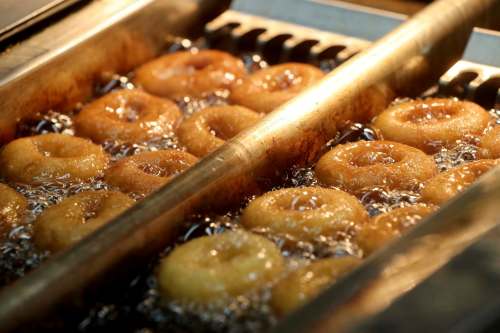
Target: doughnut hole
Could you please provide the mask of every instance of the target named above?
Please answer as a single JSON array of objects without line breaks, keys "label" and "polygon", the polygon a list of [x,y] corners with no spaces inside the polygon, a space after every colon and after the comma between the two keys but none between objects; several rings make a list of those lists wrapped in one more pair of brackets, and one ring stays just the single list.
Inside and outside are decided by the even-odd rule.
[{"label": "doughnut hole", "polygon": [[288,188],[268,192],[252,201],[243,211],[241,218],[241,222],[247,229],[261,231],[282,237],[291,242],[304,241],[313,241],[320,236],[333,237],[349,232],[356,226],[368,222],[368,214],[356,198],[340,190],[315,187],[305,187],[303,188]]},{"label": "doughnut hole", "polygon": [[185,303],[193,303],[215,307],[223,306],[236,297],[246,295],[261,290],[271,283],[281,275],[284,268],[284,259],[275,244],[261,236],[240,230],[197,238],[177,247],[165,258],[161,261],[158,271],[158,280],[161,292],[166,298]]},{"label": "doughnut hole", "polygon": [[142,142],[172,134],[177,122],[181,117],[181,110],[171,101],[153,96],[139,90],[123,90],[112,92],[86,105],[74,119],[75,130],[78,135],[90,138],[94,141],[100,143],[107,141],[116,141],[124,143],[131,143]]},{"label": "doughnut hole", "polygon": [[66,198],[59,203],[48,208],[42,212],[35,221],[34,226],[34,242],[41,249],[55,252],[63,250],[73,245],[113,219],[129,207],[133,205],[134,201],[124,194],[119,192],[105,191],[89,191],[79,193],[70,197]]},{"label": "doughnut hole", "polygon": [[306,266],[293,271],[275,285],[272,290],[271,305],[275,312],[280,316],[286,315],[316,297],[319,293],[335,283],[339,278],[348,273],[358,266],[362,261],[355,257],[338,257],[340,258],[321,259]]},{"label": "doughnut hole", "polygon": [[228,89],[234,81],[246,75],[246,71],[242,61],[225,52],[214,50],[202,50],[197,52],[186,51],[169,54],[158,58],[139,67],[135,72],[135,83],[140,86],[145,90],[155,95],[176,99],[180,99],[184,97],[190,97],[201,98],[218,91]]},{"label": "doughnut hole", "polygon": [[8,186],[0,183],[0,236],[4,236],[12,229],[24,221],[28,205],[25,197]]},{"label": "doughnut hole", "polygon": [[500,157],[500,126],[497,126],[485,134],[480,138],[479,149],[479,154],[480,158],[489,159],[494,159]]},{"label": "doughnut hole", "polygon": [[36,136],[17,139],[6,145],[0,153],[1,173],[3,177],[11,181],[32,184],[39,184],[48,181],[58,180],[75,181],[87,181],[102,175],[108,164],[109,159],[101,147],[85,139],[61,134],[46,134]]},{"label": "doughnut hole", "polygon": [[230,139],[246,129],[254,125],[261,119],[260,115],[244,107],[238,106],[219,106],[217,107],[210,107],[196,113],[182,122],[177,130],[177,134],[181,143],[187,147],[188,151],[197,156],[202,157],[215,150],[222,145],[225,141]]},{"label": "doughnut hole", "polygon": [[186,152],[174,150],[160,150],[162,151],[145,152],[121,159],[106,171],[105,180],[107,183],[118,188],[123,192],[143,195],[147,195],[153,192],[168,182],[174,177],[196,163],[198,159],[194,156]]},{"label": "doughnut hole", "polygon": [[333,186],[337,186],[351,193],[359,194],[364,189],[372,187],[382,187],[393,190],[416,190],[421,183],[437,174],[437,166],[432,158],[416,148],[390,141],[360,141],[337,146],[320,158],[315,168],[316,175],[322,183]]},{"label": "doughnut hole", "polygon": [[471,102],[461,101],[450,99],[429,98],[422,100],[415,100],[394,105],[380,114],[373,122],[374,126],[380,130],[384,139],[403,143],[420,149],[428,153],[434,153],[443,147],[449,148],[454,146],[458,141],[466,139],[470,136],[476,136],[482,134],[492,120],[490,115],[481,107]]},{"label": "doughnut hole", "polygon": [[478,179],[482,175],[498,164],[497,160],[480,160],[472,162],[453,168],[441,173],[425,182],[421,194],[422,201],[438,205],[442,204],[454,197],[456,195],[463,191]]},{"label": "doughnut hole", "polygon": [[413,205],[394,209],[390,211],[379,215],[371,219],[369,223],[363,225],[357,232],[354,242],[362,249],[365,256],[369,255],[378,249],[381,248],[395,238],[399,237],[408,230],[420,222],[423,218],[437,210],[437,206],[422,204]]},{"label": "doughnut hole", "polygon": [[325,75],[322,71],[315,67],[310,65],[298,63],[287,63],[262,69],[234,84],[231,91],[231,100],[236,104],[242,105],[258,112],[268,113],[297,95],[302,91],[321,79]]}]

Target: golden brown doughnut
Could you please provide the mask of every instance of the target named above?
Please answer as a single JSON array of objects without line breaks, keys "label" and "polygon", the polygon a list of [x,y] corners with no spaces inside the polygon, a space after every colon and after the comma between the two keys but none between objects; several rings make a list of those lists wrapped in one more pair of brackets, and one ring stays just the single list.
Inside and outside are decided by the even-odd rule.
[{"label": "golden brown doughnut", "polygon": [[271,305],[277,314],[281,316],[289,313],[311,300],[322,291],[336,282],[339,278],[348,273],[358,266],[361,262],[360,258],[352,257],[339,257],[319,260],[292,272],[274,286],[272,292]]},{"label": "golden brown doughnut", "polygon": [[439,205],[447,201],[464,190],[478,179],[482,175],[499,163],[495,160],[480,160],[472,162],[453,168],[441,173],[425,182],[421,193],[421,197],[423,201]]},{"label": "golden brown doughnut", "polygon": [[199,157],[203,157],[216,149],[220,146],[227,140],[235,136],[242,131],[254,125],[261,119],[260,115],[244,107],[238,106],[219,106],[215,107],[209,107],[192,115],[181,123],[177,131],[180,142],[187,147],[188,151]]},{"label": "golden brown doughnut", "polygon": [[75,130],[78,135],[90,138],[94,141],[100,143],[113,140],[130,143],[141,142],[171,134],[174,129],[176,122],[181,118],[181,112],[174,102],[153,96],[139,90],[132,90],[125,89],[112,92],[86,105],[74,119]]},{"label": "golden brown doughnut", "polygon": [[113,219],[129,207],[133,205],[134,201],[124,194],[119,192],[105,191],[89,191],[79,193],[65,199],[59,203],[48,208],[39,215],[34,224],[34,240],[36,245],[42,249],[55,252],[65,249],[79,241]]},{"label": "golden brown doughnut", "polygon": [[260,230],[285,237],[291,241],[312,241],[319,236],[335,236],[336,232],[347,232],[355,225],[365,224],[368,220],[368,214],[357,198],[340,190],[317,187],[305,187],[303,188],[287,188],[268,192],[252,201],[244,210],[241,217],[241,223],[248,229]]},{"label": "golden brown doughnut", "polygon": [[451,147],[468,135],[480,135],[490,123],[491,117],[484,109],[475,103],[447,98],[429,98],[422,100],[415,100],[395,105],[382,112],[374,121],[374,126],[381,131],[384,139],[403,143],[420,149],[428,153],[434,153],[442,147]]},{"label": "golden brown doughnut", "polygon": [[199,51],[186,51],[178,52],[166,55],[151,61],[139,67],[135,72],[135,82],[144,89],[149,92],[156,95],[177,99],[187,96],[194,97],[202,97],[217,91],[227,89],[236,79],[245,75],[246,71],[242,61],[225,52],[214,50],[201,50]]},{"label": "golden brown doughnut", "polygon": [[237,230],[197,238],[177,247],[160,263],[158,275],[160,290],[166,297],[183,302],[193,302],[206,305],[214,305],[223,304],[232,298],[261,289],[279,277],[284,268],[284,259],[275,244],[263,237],[241,230]]},{"label": "golden brown doughnut", "polygon": [[24,196],[17,192],[13,189],[6,185],[0,183],[0,235],[2,236],[14,227],[21,223],[25,217],[28,204]]},{"label": "golden brown doughnut", "polygon": [[32,184],[37,184],[52,180],[81,181],[86,181],[101,175],[108,165],[108,157],[104,152],[101,146],[94,144],[86,139],[60,134],[46,134],[36,136],[17,139],[6,145],[0,153],[1,175],[11,181]]},{"label": "golden brown doughnut", "polygon": [[105,180],[108,184],[118,187],[122,192],[146,195],[156,190],[163,185],[170,181],[173,177],[182,172],[197,162],[198,159],[189,153],[171,149],[173,150],[163,150],[151,152],[145,152],[121,159],[106,171]]},{"label": "golden brown doughnut", "polygon": [[233,85],[230,98],[236,104],[242,105],[258,112],[269,113],[295,96],[305,89],[321,79],[325,75],[322,71],[311,65],[299,63],[286,63],[273,66],[258,71],[236,83]]},{"label": "golden brown doughnut", "polygon": [[485,134],[480,138],[479,149],[479,154],[480,158],[489,159],[494,159],[500,157],[500,126],[496,126],[490,131]]},{"label": "golden brown doughnut", "polygon": [[432,157],[417,149],[403,144],[389,141],[358,141],[337,146],[321,157],[315,168],[318,179],[325,184],[340,187],[352,193],[356,193],[365,188],[377,186],[393,189],[409,190],[417,189],[419,184],[437,174],[437,167]]},{"label": "golden brown doughnut", "polygon": [[431,205],[417,204],[415,205],[398,208],[374,217],[371,222],[363,225],[359,230],[354,241],[362,249],[365,256],[369,255],[386,244],[393,239],[400,236],[410,228],[417,224],[425,217],[435,211],[438,207]]}]

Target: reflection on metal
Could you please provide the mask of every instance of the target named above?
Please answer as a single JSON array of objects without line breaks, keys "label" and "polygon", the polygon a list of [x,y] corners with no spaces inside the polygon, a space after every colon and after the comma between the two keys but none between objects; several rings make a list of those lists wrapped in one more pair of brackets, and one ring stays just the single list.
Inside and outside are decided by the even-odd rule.
[{"label": "reflection on metal", "polygon": [[[334,31],[340,34],[372,41],[382,37],[402,23],[408,17],[404,15],[336,0],[233,0],[232,8],[238,11],[242,11],[254,15],[284,21],[327,31]],[[500,67],[500,58],[496,55],[500,54],[500,44],[498,40],[500,32],[479,28],[475,28],[464,54],[463,58],[468,61]],[[497,20],[498,10],[491,10],[492,21]],[[293,10],[282,10],[285,8],[293,8]]]},{"label": "reflection on metal", "polygon": [[[246,51],[262,53],[268,62],[299,61],[306,61],[317,63],[323,60],[330,60],[335,65],[341,64],[370,45],[366,40],[346,36],[289,23],[251,15],[232,10],[228,10],[207,25],[206,34],[210,41],[212,37],[216,45],[237,52]],[[464,60],[460,60],[451,67],[439,80],[439,93],[448,96],[453,96],[474,101],[488,109],[500,104],[500,61],[497,68]],[[475,43],[476,51],[483,54],[494,53],[496,48],[490,48],[492,41],[481,44]],[[494,36],[495,32],[488,32],[488,38],[496,37],[496,44],[500,47],[500,34]],[[486,31],[476,29],[473,35],[483,34],[486,40]],[[238,0],[235,5],[246,3],[246,1]],[[298,6],[304,6],[304,1],[299,1]],[[467,49],[471,49],[470,40]],[[262,3],[258,0],[257,5]],[[331,26],[335,27],[334,21]]]},{"label": "reflection on metal", "polygon": [[52,108],[69,109],[91,97],[93,86],[103,73],[115,72],[126,73],[136,66],[153,57],[165,44],[165,38],[170,34],[184,35],[196,31],[201,31],[208,14],[218,11],[225,1],[205,0],[170,1],[166,0],[104,0],[92,2],[83,8],[21,43],[12,47],[0,54],[0,133],[0,143],[12,139],[16,121],[38,112],[42,112]]},{"label": "reflection on metal", "polygon": [[[307,332],[311,330],[318,332],[372,332],[366,328],[368,324],[375,325],[380,324],[376,316],[372,318],[364,326],[364,320],[382,311],[395,300],[417,285],[480,237],[499,224],[497,204],[500,200],[500,169],[494,169],[483,177],[467,191],[421,223],[409,233],[369,259],[365,264],[336,284],[308,306],[298,311],[280,330],[284,332]],[[414,327],[425,327],[426,323],[410,323]],[[392,324],[403,326],[400,319],[392,321]],[[446,325],[447,318],[440,318],[439,323]],[[397,332],[409,332],[409,330],[393,330]],[[387,332],[383,330],[379,331],[374,327],[373,332]],[[456,304],[466,302],[462,299]],[[427,297],[427,302],[433,301]],[[411,309],[405,308],[411,314]],[[386,318],[382,312],[381,318]]]},{"label": "reflection on metal", "polygon": [[294,24],[268,19],[231,10],[228,10],[207,25],[206,32],[208,36],[220,34],[221,31],[227,31],[234,44],[241,44],[245,40],[256,45],[251,45],[252,49],[258,52],[265,53],[265,48],[272,40],[276,40],[280,36],[284,37],[281,44],[282,48],[278,53],[280,54],[280,61],[290,61],[297,60],[290,57],[291,50],[298,47],[301,44],[307,41],[314,41],[307,51],[311,58],[319,59],[321,54],[337,45],[338,51],[335,55],[338,59],[347,59],[348,56],[359,52],[370,45],[367,41],[359,39],[320,30],[308,28]]},{"label": "reflection on metal", "polygon": [[[339,67],[316,85],[268,116],[255,127],[241,134],[164,187],[70,250],[55,256],[38,269],[0,293],[0,331],[7,331],[43,314],[49,309],[53,309],[69,296],[83,291],[85,287],[125,267],[129,270],[143,258],[154,253],[168,242],[183,217],[194,209],[210,204],[213,198],[233,194],[227,189],[239,189],[249,175],[258,176],[290,163],[290,158],[315,159],[324,142],[331,138],[331,126],[356,112],[356,108],[349,109],[352,103],[369,88],[390,86],[395,91],[406,94],[417,94],[433,82],[460,57],[474,22],[496,1],[492,0],[441,0],[365,51]],[[104,45],[114,47],[113,39],[118,28],[131,33],[137,28],[140,36],[158,22],[163,22],[152,36],[159,36],[162,29],[175,31],[173,25],[182,22],[181,27],[187,28],[200,14],[201,2],[180,1],[136,1],[126,14],[105,26],[98,26],[88,34],[74,35],[74,43],[57,50],[62,52],[51,60],[43,56],[38,60],[44,65],[37,69],[36,62],[25,71],[12,70],[19,75],[18,80],[29,87],[29,82],[50,67],[54,70],[70,68],[64,61],[81,61],[78,51]],[[345,301],[363,284],[349,284],[345,294],[339,294],[338,302]],[[393,260],[395,253],[378,264],[376,272],[382,272]],[[10,76],[9,86],[19,88],[14,77]],[[160,43],[158,39],[145,39],[157,47]],[[1,102],[5,100],[6,90],[0,90]],[[369,270],[374,268],[373,261],[364,267]],[[84,75],[84,80],[90,88],[90,79]],[[39,100],[42,106],[48,100]],[[103,70],[98,65],[94,70]],[[147,13],[154,19],[149,21]]]},{"label": "reflection on metal", "polygon": [[439,86],[440,92],[446,95],[452,95],[464,99],[474,100],[482,103],[487,108],[500,108],[500,67],[494,67],[472,63],[467,61],[461,60],[451,67],[439,80]]},{"label": "reflection on metal", "polygon": [[[102,0],[93,2],[20,44],[14,46],[0,54],[0,142],[11,139],[14,135],[16,120],[52,108],[65,109],[73,107],[77,102],[85,101],[92,93],[93,86],[106,71],[125,73],[157,54],[165,45],[165,39],[171,34],[187,35],[202,31],[207,19],[213,18],[227,1],[209,0]],[[61,256],[56,256],[42,268],[1,292],[0,301],[0,331],[6,332],[44,314],[58,305],[71,292],[80,291],[107,271],[116,267],[117,262],[124,259],[130,262],[130,269],[134,260],[133,253],[152,254],[152,248],[157,249],[168,241],[170,230],[180,220],[168,217],[175,214],[171,210],[162,215],[164,207],[170,205],[163,195],[143,202],[134,208],[135,214],[125,223],[117,223],[110,231],[114,236],[95,235],[94,239]],[[169,224],[155,230],[135,230],[138,225],[159,216],[168,220]],[[188,194],[179,191],[180,198],[185,199],[196,190],[188,187]],[[171,200],[177,196],[169,191]],[[176,212],[182,211],[182,207],[177,207]],[[176,200],[170,207],[176,206]]]},{"label": "reflection on metal", "polygon": [[[359,325],[352,332],[447,332],[480,332],[497,319],[500,308],[500,265],[498,264],[500,256],[500,230],[498,212],[487,208],[480,212],[478,219],[484,221],[489,220],[488,225],[497,224],[497,226],[463,252],[454,258],[435,274],[395,302],[387,310]],[[495,197],[496,203],[488,202],[492,208],[498,201],[498,192]]]},{"label": "reflection on metal", "polygon": [[9,38],[35,24],[54,15],[75,4],[83,2],[85,0],[35,0],[22,2],[14,0],[3,0],[0,4],[0,43],[8,38]]}]

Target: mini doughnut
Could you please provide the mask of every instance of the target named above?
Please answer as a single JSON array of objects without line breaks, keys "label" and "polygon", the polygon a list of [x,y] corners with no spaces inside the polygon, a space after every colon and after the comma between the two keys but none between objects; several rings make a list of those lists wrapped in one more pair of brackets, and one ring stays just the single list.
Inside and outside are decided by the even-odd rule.
[{"label": "mini doughnut", "polygon": [[500,158],[500,126],[496,126],[490,131],[485,134],[480,138],[479,149],[479,154],[480,158],[491,159]]},{"label": "mini doughnut", "polygon": [[26,214],[27,206],[28,206],[27,201],[24,196],[17,192],[13,189],[6,185],[0,183],[0,235],[3,235],[23,221]]},{"label": "mini doughnut", "polygon": [[481,160],[472,162],[453,168],[441,173],[425,182],[421,194],[422,201],[439,205],[447,201],[464,190],[478,179],[482,175],[499,163],[495,160]]},{"label": "mini doughnut", "polygon": [[39,248],[55,252],[65,249],[79,241],[117,216],[129,207],[133,205],[134,201],[124,194],[119,192],[105,191],[90,191],[79,193],[70,197],[66,198],[59,203],[48,208],[39,215],[34,224],[34,239],[35,243]]},{"label": "mini doughnut", "polygon": [[161,292],[167,297],[182,302],[192,302],[207,305],[215,305],[224,303],[229,299],[261,289],[280,276],[284,268],[284,259],[275,244],[263,237],[239,230],[197,238],[177,247],[160,263],[158,275],[158,279]]},{"label": "mini doughnut", "polygon": [[305,89],[321,79],[325,75],[321,70],[311,65],[298,63],[286,63],[273,66],[258,71],[251,75],[244,78],[239,82],[233,85],[230,98],[235,104],[239,104],[245,106],[258,112],[269,113],[279,106],[291,99]]},{"label": "mini doughnut", "polygon": [[108,165],[108,158],[101,147],[85,139],[61,134],[45,134],[17,139],[6,145],[0,153],[1,175],[11,181],[32,184],[39,184],[49,180],[85,181],[101,175]]},{"label": "mini doughnut", "polygon": [[176,123],[181,118],[181,112],[174,102],[153,96],[139,90],[132,90],[125,89],[112,92],[86,105],[74,119],[75,130],[78,135],[90,138],[94,141],[100,143],[113,140],[130,143],[141,142],[161,137],[172,132]]},{"label": "mini doughnut", "polygon": [[235,136],[239,133],[255,124],[261,119],[260,115],[244,107],[238,106],[220,106],[216,107],[209,107],[194,114],[182,122],[177,130],[177,134],[181,143],[185,145],[190,152],[199,157],[202,157],[215,150],[227,140]]},{"label": "mini doughnut", "polygon": [[276,313],[281,316],[289,313],[307,302],[311,300],[321,292],[336,282],[339,278],[348,273],[358,266],[361,262],[360,258],[352,257],[339,257],[319,260],[296,270],[287,275],[284,279],[280,281],[272,288],[271,305]]},{"label": "mini doughnut", "polygon": [[196,97],[202,97],[219,90],[227,89],[236,79],[246,75],[246,71],[243,62],[239,59],[227,53],[215,50],[202,50],[197,52],[187,51],[178,52],[166,55],[151,61],[139,67],[135,72],[135,83],[147,91],[155,95],[178,99],[185,96]]},{"label": "mini doughnut", "polygon": [[395,105],[382,112],[374,121],[374,125],[382,132],[384,139],[403,143],[420,149],[428,153],[434,153],[442,147],[450,147],[468,135],[480,135],[491,122],[491,116],[481,107],[475,103],[442,98],[429,98],[422,100],[415,100]]},{"label": "mini doughnut", "polygon": [[409,229],[420,222],[420,220],[435,211],[438,207],[431,205],[417,204],[415,205],[398,208],[374,217],[371,222],[362,226],[358,232],[354,241],[363,251],[364,255],[367,256],[383,246],[393,239],[400,236]]},{"label": "mini doughnut", "polygon": [[305,187],[303,188],[287,188],[268,192],[252,201],[244,210],[241,217],[241,222],[247,229],[261,230],[286,237],[291,241],[312,241],[319,236],[334,236],[338,232],[348,232],[354,225],[365,224],[368,220],[368,214],[357,198],[340,190],[317,187]]},{"label": "mini doughnut", "polygon": [[357,193],[361,190],[368,187],[379,186],[391,189],[409,190],[417,188],[419,184],[437,174],[437,167],[432,157],[415,148],[399,143],[388,141],[358,141],[337,146],[321,157],[315,168],[316,175],[320,181],[327,185],[338,186],[352,193]]},{"label": "mini doughnut", "polygon": [[163,150],[151,152],[145,152],[121,159],[105,172],[105,180],[108,184],[118,187],[122,192],[146,195],[154,191],[171,180],[176,175],[182,172],[197,162],[197,158],[186,152],[174,150]]}]

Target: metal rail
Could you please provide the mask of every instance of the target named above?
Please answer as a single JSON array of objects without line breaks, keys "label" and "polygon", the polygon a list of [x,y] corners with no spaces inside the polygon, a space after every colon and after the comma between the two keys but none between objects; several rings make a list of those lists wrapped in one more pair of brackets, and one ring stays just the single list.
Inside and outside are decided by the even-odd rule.
[{"label": "metal rail", "polygon": [[488,327],[491,332],[498,331],[498,321],[494,330],[491,325],[499,318],[500,308],[500,268],[498,264],[500,256],[500,227],[497,226],[434,274],[407,294],[403,296],[383,312],[355,328],[350,332],[405,332],[409,333],[426,332],[449,332],[472,333],[482,332]]},{"label": "metal rail", "polygon": [[[281,323],[274,331],[291,333],[308,332],[407,332],[440,331],[429,328],[453,326],[461,315],[477,315],[486,312],[487,308],[471,307],[468,298],[450,299],[448,290],[435,290],[436,284],[445,289],[452,286],[457,289],[454,297],[467,292],[467,288],[475,287],[462,280],[454,282],[450,272],[450,260],[480,239],[472,248],[477,247],[491,237],[490,231],[499,229],[498,203],[500,199],[500,169],[496,168],[484,176],[470,188],[420,224],[409,233],[380,252],[372,256],[359,268],[338,282],[307,306],[294,313],[288,320]],[[493,303],[486,291],[499,290],[493,286],[475,286],[478,292],[475,296],[476,305],[481,300],[486,304]],[[475,257],[476,264],[482,264],[485,268],[497,266],[498,258],[492,259],[498,248],[492,248],[488,257]],[[468,266],[468,274],[463,264],[461,274],[470,276],[468,282],[481,277],[480,271],[473,271],[474,265]],[[420,322],[408,320],[420,316]],[[454,261],[463,262],[460,256]],[[424,294],[426,303],[436,303],[424,305]],[[467,257],[470,263],[470,250]],[[407,315],[398,318],[403,312]],[[486,234],[485,240],[480,238]],[[423,281],[428,278],[432,282]]]}]

